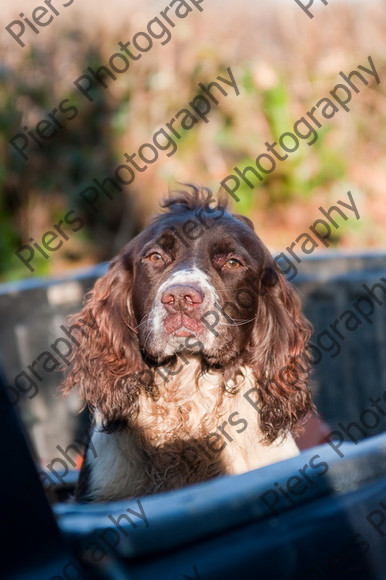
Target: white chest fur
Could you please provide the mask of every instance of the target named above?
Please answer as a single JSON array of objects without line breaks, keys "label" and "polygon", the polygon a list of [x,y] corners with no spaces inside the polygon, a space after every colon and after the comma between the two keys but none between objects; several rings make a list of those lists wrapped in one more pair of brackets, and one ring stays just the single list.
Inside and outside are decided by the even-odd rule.
[{"label": "white chest fur", "polygon": [[127,429],[109,434],[102,432],[96,428],[92,436],[93,451],[88,451],[86,463],[90,468],[88,487],[91,496],[96,500],[107,500],[140,495],[174,488],[222,474],[239,474],[298,454],[298,449],[290,433],[286,438],[268,445],[262,443],[262,435],[259,425],[259,412],[244,395],[256,385],[249,369],[245,368],[236,394],[227,394],[222,387],[223,378],[220,373],[212,372],[196,378],[197,366],[193,359],[177,375],[167,383],[159,384],[159,396],[156,401],[144,392],[139,399],[139,413],[136,421]]}]

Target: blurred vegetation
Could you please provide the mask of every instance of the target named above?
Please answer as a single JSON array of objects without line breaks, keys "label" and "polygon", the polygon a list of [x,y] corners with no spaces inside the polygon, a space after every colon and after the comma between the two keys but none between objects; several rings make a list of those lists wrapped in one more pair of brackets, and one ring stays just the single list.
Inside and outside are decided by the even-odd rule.
[{"label": "blurred vegetation", "polygon": [[[127,203],[125,198],[109,200],[101,195],[97,213],[85,210],[78,193],[103,171],[110,175],[116,165],[115,156],[110,144],[118,133],[111,122],[116,114],[106,93],[97,91],[94,101],[87,106],[82,102],[80,94],[71,83],[67,83],[67,92],[56,89],[55,78],[39,73],[40,68],[54,72],[60,57],[59,48],[52,38],[52,44],[47,44],[43,51],[32,49],[25,60],[24,70],[3,69],[4,81],[0,88],[0,125],[1,131],[0,138],[4,161],[0,176],[1,197],[0,206],[1,239],[0,252],[0,275],[7,280],[28,275],[30,271],[14,255],[14,251],[31,237],[41,245],[42,234],[50,230],[71,209],[84,220],[85,226],[64,243],[60,252],[52,254],[53,260],[47,260],[37,250],[31,263],[35,269],[34,275],[46,275],[62,268],[63,264],[70,266],[107,259],[118,249],[119,233],[123,209]],[[14,148],[8,145],[8,139],[18,133],[23,133],[22,127],[26,126],[33,131],[38,121],[48,118],[48,114],[66,98],[79,112],[69,121],[63,115],[57,114],[58,121],[62,126],[54,136],[40,147],[29,146],[26,150],[29,159],[25,160]],[[97,47],[83,47],[82,61],[88,64],[101,62],[104,58]],[[63,45],[73,41],[73,30],[63,30]],[[135,233],[135,220],[128,227],[124,242]]]},{"label": "blurred vegetation", "polygon": [[[172,39],[165,47],[155,41],[152,50],[106,88],[93,91],[94,102],[89,103],[72,84],[89,66],[106,65],[118,42],[128,40],[162,9],[153,2],[133,3],[130,14],[122,17],[117,0],[107,7],[98,0],[90,13],[72,6],[72,15],[57,22],[21,50],[3,34],[0,94],[0,280],[59,273],[64,269],[108,259],[143,226],[148,215],[157,210],[159,200],[177,181],[194,182],[218,189],[219,183],[237,165],[240,169],[253,162],[258,154],[265,152],[264,142],[276,140],[335,86],[340,69],[348,73],[372,55],[382,80],[386,71],[385,26],[385,0],[352,6],[343,2],[319,11],[317,26],[291,5],[275,9],[268,1],[257,10],[254,3],[221,3],[222,19],[219,23],[218,4],[207,5],[203,14],[193,14],[172,29]],[[244,184],[237,210],[252,217],[263,240],[277,250],[308,228],[321,204],[327,208],[351,190],[366,210],[366,215],[355,227],[342,225],[334,242],[340,247],[385,247],[386,238],[386,212],[383,189],[386,167],[385,89],[382,82],[378,88],[361,86],[360,94],[353,96],[350,113],[341,112],[319,129],[317,141],[309,148],[305,142],[252,191]],[[133,153],[144,143],[198,92],[198,82],[209,83],[226,70],[230,65],[240,87],[240,95],[220,99],[220,104],[212,109],[209,122],[184,133],[173,156],[163,155],[121,193],[116,193],[113,200],[103,199],[96,214],[86,210],[78,194],[96,178],[101,180],[112,175],[126,152]],[[38,241],[68,210],[75,210],[87,224],[48,259],[34,260],[35,271],[32,275],[14,255],[14,251],[31,237]],[[25,126],[31,129],[65,98],[78,107],[77,117],[63,122],[63,128],[42,147],[35,147],[27,163],[9,145],[8,140]]]}]

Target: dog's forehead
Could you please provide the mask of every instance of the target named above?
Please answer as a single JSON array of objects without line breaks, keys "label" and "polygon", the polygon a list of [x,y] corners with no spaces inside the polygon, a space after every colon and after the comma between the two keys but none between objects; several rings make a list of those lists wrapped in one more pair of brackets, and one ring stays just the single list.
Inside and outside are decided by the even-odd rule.
[{"label": "dog's forehead", "polygon": [[193,210],[177,214],[172,213],[159,216],[143,233],[146,233],[145,243],[154,241],[167,243],[168,239],[173,238],[181,250],[202,251],[222,242],[242,245],[249,249],[261,244],[253,229],[246,223],[226,211],[221,215],[215,215],[211,212],[203,210]]}]

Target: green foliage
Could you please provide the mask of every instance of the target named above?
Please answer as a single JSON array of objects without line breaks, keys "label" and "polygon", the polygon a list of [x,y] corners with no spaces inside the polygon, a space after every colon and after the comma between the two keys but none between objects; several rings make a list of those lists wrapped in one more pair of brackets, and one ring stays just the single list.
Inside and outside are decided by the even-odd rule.
[{"label": "green foliage", "polygon": [[[261,174],[263,178],[261,181],[250,172],[247,176],[251,184],[256,184],[253,190],[242,180],[237,194],[240,198],[239,207],[241,212],[250,213],[254,207],[267,208],[274,211],[276,207],[286,206],[296,200],[300,202],[311,197],[316,188],[321,186],[328,187],[330,183],[342,178],[346,174],[347,166],[344,158],[336,151],[332,150],[327,141],[327,137],[332,127],[326,124],[317,130],[317,140],[309,146],[306,141],[312,141],[315,137],[310,137],[306,140],[299,139],[300,145],[296,152],[288,154],[288,158],[282,161],[276,159],[276,169],[268,175]],[[259,140],[260,148],[255,150],[257,154],[267,152],[264,144],[267,140],[272,144],[279,141],[280,136],[285,132],[293,132],[294,123],[300,118],[294,117],[291,111],[291,98],[286,84],[282,78],[275,86],[262,92],[262,105],[270,134]],[[242,172],[248,165],[256,169],[255,158],[246,156],[237,165]],[[250,87],[250,78],[247,83]]]}]

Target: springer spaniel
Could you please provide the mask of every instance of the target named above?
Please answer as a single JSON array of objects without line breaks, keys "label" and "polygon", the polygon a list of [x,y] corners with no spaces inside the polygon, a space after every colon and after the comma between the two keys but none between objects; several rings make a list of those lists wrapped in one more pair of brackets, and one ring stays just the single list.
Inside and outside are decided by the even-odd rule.
[{"label": "springer spaniel", "polygon": [[215,203],[209,190],[191,186],[191,192],[176,192],[162,204],[164,210],[112,260],[108,272],[96,283],[80,313],[69,318],[72,325],[87,320],[94,330],[78,337],[80,345],[73,354],[72,369],[64,384],[65,394],[78,385],[80,394],[95,411],[96,420],[79,479],[76,497],[79,501],[106,501],[166,491],[225,474],[237,474],[291,457],[299,452],[291,433],[299,422],[313,407],[307,381],[310,365],[310,354],[307,347],[312,328],[302,314],[300,300],[255,232],[249,219],[229,212],[225,199]]}]

